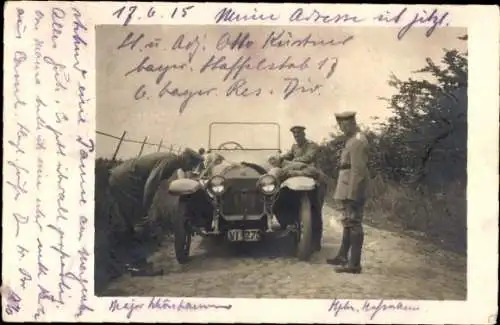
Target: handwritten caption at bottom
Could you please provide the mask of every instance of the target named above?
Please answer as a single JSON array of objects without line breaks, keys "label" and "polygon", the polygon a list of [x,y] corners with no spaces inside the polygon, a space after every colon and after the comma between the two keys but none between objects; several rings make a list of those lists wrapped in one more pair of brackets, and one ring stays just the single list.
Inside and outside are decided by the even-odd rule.
[{"label": "handwritten caption at bottom", "polygon": [[359,302],[354,302],[349,300],[333,299],[330,304],[328,310],[331,313],[336,317],[340,316],[346,313],[363,313],[369,316],[370,320],[374,320],[374,318],[384,312],[415,312],[420,310],[419,306],[415,304],[410,304],[399,301],[386,301],[382,299],[373,301],[366,300],[360,304]]},{"label": "handwritten caption at bottom", "polygon": [[204,311],[212,309],[213,310],[230,310],[233,306],[230,304],[225,305],[219,304],[195,303],[182,299],[180,301],[176,301],[166,298],[152,297],[148,304],[137,302],[133,299],[129,301],[121,301],[117,299],[112,300],[108,308],[109,312],[124,313],[129,320],[131,318],[134,312],[138,312],[144,310],[160,310],[181,312],[186,311]]}]

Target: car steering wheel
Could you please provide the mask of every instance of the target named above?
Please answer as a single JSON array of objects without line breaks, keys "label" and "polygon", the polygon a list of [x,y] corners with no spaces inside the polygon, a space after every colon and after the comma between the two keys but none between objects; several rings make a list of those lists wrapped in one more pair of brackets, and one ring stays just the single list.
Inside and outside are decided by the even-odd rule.
[{"label": "car steering wheel", "polygon": [[229,142],[225,142],[219,145],[218,149],[221,150],[223,149],[228,150],[233,150],[237,149],[244,150],[243,146],[237,142],[233,141],[227,141]]}]

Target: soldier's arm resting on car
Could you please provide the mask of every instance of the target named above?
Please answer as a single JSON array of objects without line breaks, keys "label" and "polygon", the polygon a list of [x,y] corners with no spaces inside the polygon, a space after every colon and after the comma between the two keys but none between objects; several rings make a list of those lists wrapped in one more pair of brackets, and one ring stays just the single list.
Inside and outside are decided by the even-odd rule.
[{"label": "soldier's arm resting on car", "polygon": [[306,149],[304,154],[300,156],[295,158],[293,161],[297,162],[301,162],[307,164],[312,164],[314,161],[317,153],[319,149],[319,147],[316,143],[312,142],[311,142],[307,144]]},{"label": "soldier's arm resting on car", "polygon": [[363,140],[358,139],[354,139],[352,143],[349,151],[350,155],[350,159],[351,169],[349,175],[350,180],[349,181],[348,193],[347,198],[353,201],[359,197],[359,193],[361,184],[366,176],[366,170],[368,159],[367,146]]},{"label": "soldier's arm resting on car", "polygon": [[287,161],[283,163],[283,166],[284,170],[301,170],[307,167],[307,164],[305,163],[293,160],[294,161]]},{"label": "soldier's arm resting on car", "polygon": [[294,157],[293,145],[292,148],[285,153],[280,155],[279,158],[280,162],[284,161],[285,160],[292,160]]}]

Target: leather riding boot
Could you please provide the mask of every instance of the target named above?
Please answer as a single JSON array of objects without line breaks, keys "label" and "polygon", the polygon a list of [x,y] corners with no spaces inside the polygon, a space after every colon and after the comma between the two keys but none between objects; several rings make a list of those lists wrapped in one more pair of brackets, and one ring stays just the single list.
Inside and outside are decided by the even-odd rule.
[{"label": "leather riding boot", "polygon": [[349,264],[355,267],[361,267],[361,261],[362,251],[364,240],[364,233],[363,229],[361,225],[354,227],[351,231],[351,255],[350,262]]},{"label": "leather riding boot", "polygon": [[336,269],[336,272],[341,273],[361,273],[361,262],[362,250],[364,239],[364,234],[362,226],[358,225],[351,229],[350,238],[351,243],[350,258],[348,265],[346,265],[340,268]]},{"label": "leather riding boot", "polygon": [[314,243],[313,242],[314,247],[314,251],[320,251],[322,246],[322,230],[320,229],[315,232]]},{"label": "leather riding boot", "polygon": [[341,245],[337,254],[333,259],[327,259],[327,263],[333,265],[344,265],[348,263],[348,253],[351,246],[351,237],[350,232],[351,234],[350,228],[344,227],[343,230],[342,236]]}]

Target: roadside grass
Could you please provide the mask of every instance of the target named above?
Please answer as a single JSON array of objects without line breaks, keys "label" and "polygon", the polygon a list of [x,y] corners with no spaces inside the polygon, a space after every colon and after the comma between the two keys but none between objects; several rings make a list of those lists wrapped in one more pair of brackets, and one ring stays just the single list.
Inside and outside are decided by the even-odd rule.
[{"label": "roadside grass", "polygon": [[[465,255],[467,250],[467,214],[465,185],[455,182],[439,191],[431,191],[427,188],[422,186],[415,188],[385,181],[380,176],[372,178],[368,188],[368,198],[365,208],[364,223],[373,227],[406,234],[410,236],[424,239],[433,243],[444,249]],[[329,195],[327,202],[333,206],[337,203],[332,200],[335,187],[335,181],[331,180],[329,188]]]}]

